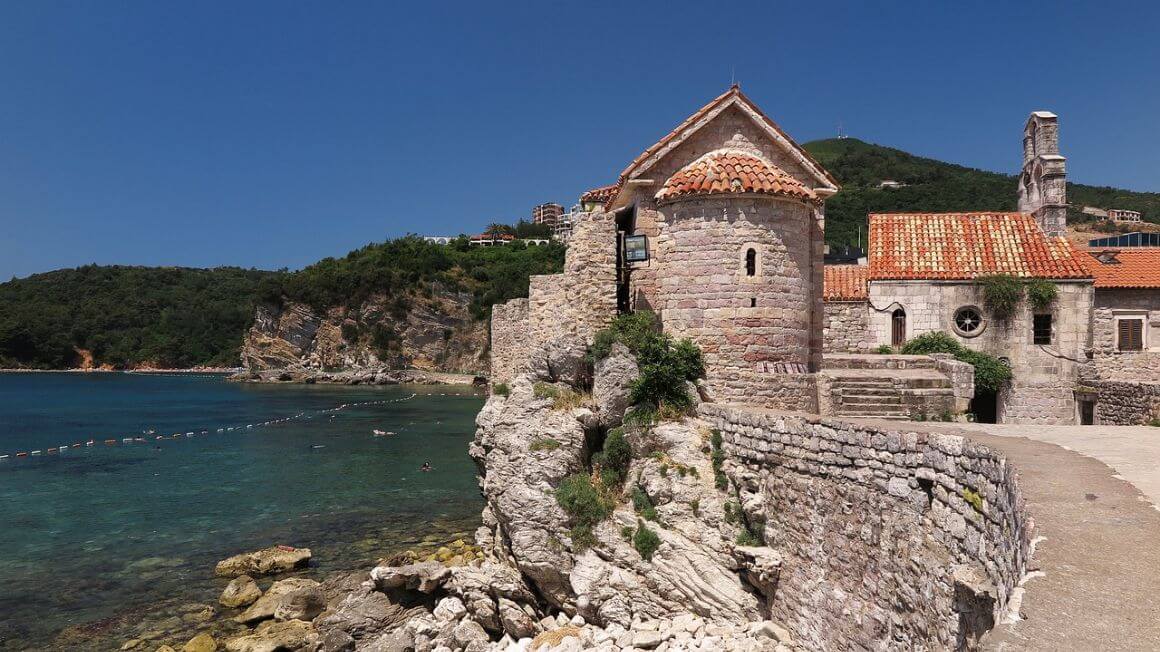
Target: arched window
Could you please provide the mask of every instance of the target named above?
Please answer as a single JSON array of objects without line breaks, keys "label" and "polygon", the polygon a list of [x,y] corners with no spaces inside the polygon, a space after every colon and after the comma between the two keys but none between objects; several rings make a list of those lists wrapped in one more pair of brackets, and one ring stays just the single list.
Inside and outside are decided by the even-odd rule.
[{"label": "arched window", "polygon": [[746,272],[747,276],[755,276],[757,263],[757,251],[753,248],[749,248],[746,253]]},{"label": "arched window", "polygon": [[898,308],[892,314],[892,334],[891,345],[895,347],[900,347],[905,344],[906,334],[906,313],[902,308]]}]

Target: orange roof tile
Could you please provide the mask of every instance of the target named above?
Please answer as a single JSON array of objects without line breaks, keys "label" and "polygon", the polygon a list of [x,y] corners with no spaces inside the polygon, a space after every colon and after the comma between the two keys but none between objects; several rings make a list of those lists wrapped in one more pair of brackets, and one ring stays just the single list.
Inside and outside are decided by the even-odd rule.
[{"label": "orange roof tile", "polygon": [[868,265],[824,265],[824,282],[823,301],[863,301],[868,299]]},{"label": "orange roof tile", "polygon": [[817,200],[817,194],[773,164],[751,153],[725,149],[708,153],[675,172],[656,195],[657,201],[695,195],[753,193],[788,197],[805,200]]},{"label": "orange roof tile", "polygon": [[1114,249],[1113,261],[1102,262],[1095,257],[1100,250],[1092,250],[1081,256],[1089,272],[1095,279],[1094,284],[1095,288],[1160,288],[1160,248],[1153,247]]},{"label": "orange roof tile", "polygon": [[979,212],[964,213],[871,214],[869,233],[869,271],[871,280],[907,279],[950,280],[970,279],[987,274],[1009,274],[1022,277],[1061,279],[1091,277],[1090,273],[1064,237],[1047,238],[1030,213]]},{"label": "orange roof tile", "polygon": [[591,189],[582,194],[580,198],[580,203],[597,202],[605,202],[610,198],[616,188],[616,184],[612,184]]},{"label": "orange roof tile", "polygon": [[606,202],[606,208],[611,206],[630,175],[652,157],[681,136],[700,120],[722,105],[735,99],[750,109],[765,126],[775,132],[800,154],[806,163],[805,168],[810,168],[836,191],[840,186],[834,177],[803,148],[794,141],[741,91],[739,85],[734,84],[724,93],[711,101],[686,119],[670,132],[635,158],[621,173]]}]

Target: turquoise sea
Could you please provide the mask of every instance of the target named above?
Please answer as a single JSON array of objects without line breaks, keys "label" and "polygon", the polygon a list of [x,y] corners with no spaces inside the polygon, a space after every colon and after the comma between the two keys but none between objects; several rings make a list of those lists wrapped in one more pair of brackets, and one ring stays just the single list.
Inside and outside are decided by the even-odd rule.
[{"label": "turquoise sea", "polygon": [[[376,559],[427,540],[460,535],[475,528],[483,504],[467,449],[483,397],[471,388],[416,386],[360,387],[236,384],[216,375],[155,375],[108,373],[0,373],[0,456],[0,510],[0,650],[65,647],[59,632],[114,630],[145,613],[182,604],[214,602],[223,582],[212,577],[213,563],[229,555],[274,544],[311,547],[318,571],[369,569]],[[17,453],[35,450],[41,455],[16,458]],[[425,460],[435,468],[429,472],[418,471]],[[376,437],[374,429],[394,433]]]}]

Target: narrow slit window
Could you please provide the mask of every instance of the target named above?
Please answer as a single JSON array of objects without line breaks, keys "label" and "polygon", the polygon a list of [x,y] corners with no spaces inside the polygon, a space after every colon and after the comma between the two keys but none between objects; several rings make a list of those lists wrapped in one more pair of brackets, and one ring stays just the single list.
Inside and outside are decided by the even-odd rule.
[{"label": "narrow slit window", "polygon": [[754,248],[749,248],[746,253],[746,274],[751,277],[756,275],[757,253]]},{"label": "narrow slit window", "polygon": [[1033,343],[1037,345],[1050,345],[1052,341],[1052,314],[1036,314],[1033,318]]},{"label": "narrow slit window", "polygon": [[750,307],[756,307],[756,298],[751,298],[750,301]]}]

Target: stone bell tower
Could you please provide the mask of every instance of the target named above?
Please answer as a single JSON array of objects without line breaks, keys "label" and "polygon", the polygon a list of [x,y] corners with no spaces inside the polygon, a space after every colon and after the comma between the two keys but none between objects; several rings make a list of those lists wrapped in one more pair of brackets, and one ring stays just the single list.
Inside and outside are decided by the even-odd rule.
[{"label": "stone bell tower", "polygon": [[1031,114],[1025,125],[1023,143],[1023,163],[1018,190],[1018,210],[1024,212],[1031,213],[1047,236],[1063,236],[1066,232],[1067,201],[1066,196],[1066,158],[1059,154],[1058,116],[1046,111],[1036,111]]}]

